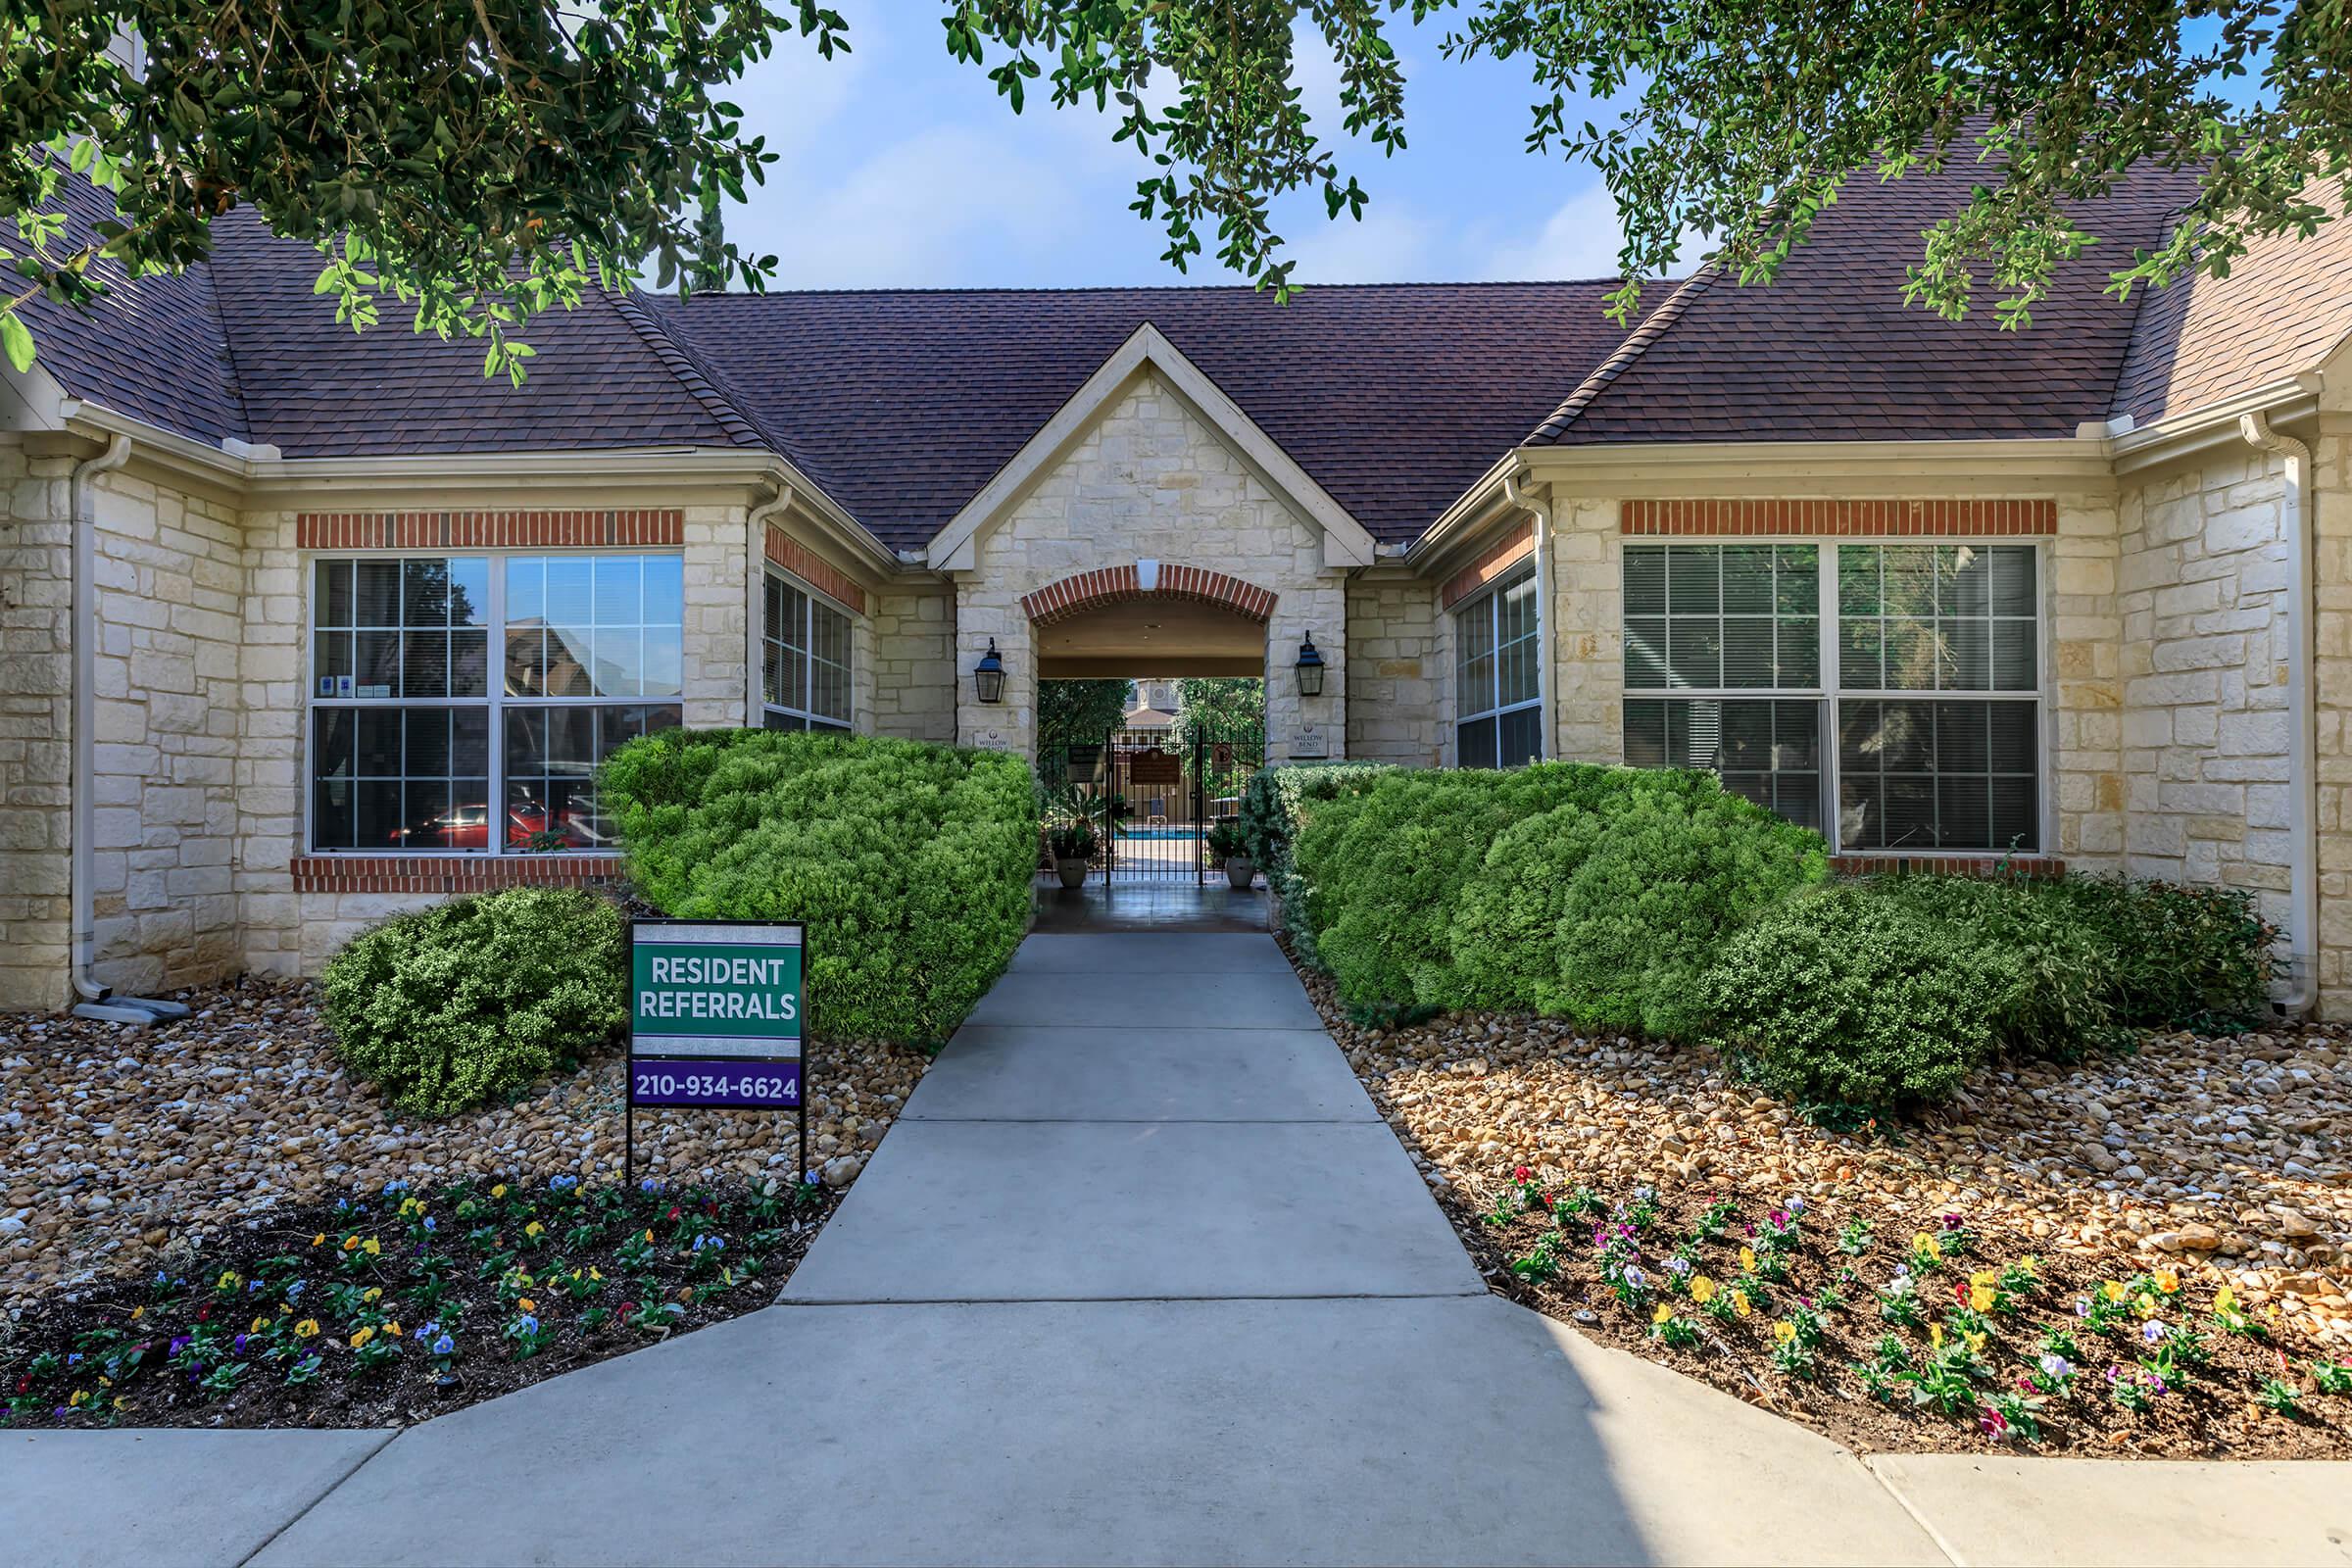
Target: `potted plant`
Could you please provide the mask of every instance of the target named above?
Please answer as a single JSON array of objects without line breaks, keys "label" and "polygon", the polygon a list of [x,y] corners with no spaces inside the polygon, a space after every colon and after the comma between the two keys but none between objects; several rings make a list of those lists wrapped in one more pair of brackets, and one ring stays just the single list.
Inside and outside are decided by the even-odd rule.
[{"label": "potted plant", "polygon": [[1053,824],[1048,831],[1048,847],[1060,882],[1065,889],[1076,889],[1084,883],[1096,846],[1096,835],[1092,822],[1083,815],[1065,818]]},{"label": "potted plant", "polygon": [[1238,892],[1251,888],[1257,869],[1249,852],[1247,837],[1237,820],[1220,820],[1212,825],[1207,836],[1207,846],[1212,856],[1222,860],[1231,888]]}]

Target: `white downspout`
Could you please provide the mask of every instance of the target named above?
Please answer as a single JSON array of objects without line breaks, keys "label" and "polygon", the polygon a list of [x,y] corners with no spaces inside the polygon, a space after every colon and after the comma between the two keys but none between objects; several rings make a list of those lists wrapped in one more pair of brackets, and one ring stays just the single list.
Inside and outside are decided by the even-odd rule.
[{"label": "white downspout", "polygon": [[130,455],[130,437],[116,433],[101,454],[74,466],[70,480],[71,571],[70,958],[73,989],[83,1002],[98,1002],[109,996],[109,988],[94,979],[93,803],[94,779],[94,662],[96,641],[94,519],[89,495],[89,484],[98,474],[120,468]]},{"label": "white downspout", "polygon": [[1520,476],[1516,472],[1504,474],[1503,490],[1507,503],[1531,514],[1537,607],[1537,628],[1542,754],[1543,760],[1552,759],[1557,751],[1552,634],[1552,547],[1550,541],[1550,510],[1547,503],[1538,503],[1520,491]]},{"label": "white downspout", "polygon": [[2292,928],[2288,934],[2293,987],[2277,1004],[2290,1017],[2308,1015],[2318,1001],[2319,868],[2317,855],[2317,716],[2315,684],[2316,613],[2313,558],[2316,539],[2309,490],[2310,446],[2273,429],[2266,414],[2258,411],[2240,416],[2240,434],[2251,446],[2284,457],[2283,534],[2288,549],[2290,612],[2288,702],[2292,712],[2290,769],[2290,835]]}]

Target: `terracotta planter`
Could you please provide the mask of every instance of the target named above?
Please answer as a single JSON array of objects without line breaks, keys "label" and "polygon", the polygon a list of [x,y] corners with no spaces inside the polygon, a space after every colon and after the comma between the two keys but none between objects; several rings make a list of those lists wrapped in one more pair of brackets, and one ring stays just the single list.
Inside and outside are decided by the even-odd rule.
[{"label": "terracotta planter", "polygon": [[1223,865],[1231,888],[1237,891],[1247,891],[1252,886],[1256,870],[1253,860],[1249,856],[1236,856],[1227,858]]},{"label": "terracotta planter", "polygon": [[1089,858],[1085,857],[1056,858],[1054,864],[1056,873],[1064,889],[1076,889],[1083,885],[1090,868]]}]

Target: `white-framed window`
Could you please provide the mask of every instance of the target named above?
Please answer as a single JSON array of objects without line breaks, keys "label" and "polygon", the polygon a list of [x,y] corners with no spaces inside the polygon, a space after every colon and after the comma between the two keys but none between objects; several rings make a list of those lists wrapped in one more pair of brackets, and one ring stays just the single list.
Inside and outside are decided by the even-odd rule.
[{"label": "white-framed window", "polygon": [[849,731],[853,726],[852,623],[848,612],[795,580],[771,569],[765,573],[762,625],[762,662],[763,724],[770,729]]},{"label": "white-framed window", "polygon": [[675,554],[516,552],[459,555],[321,556],[313,560],[308,843],[314,851],[507,853],[539,849],[614,849],[612,830],[595,803],[594,771],[622,741],[682,722],[683,558]]},{"label": "white-framed window", "polygon": [[1456,693],[1456,763],[1465,767],[1514,766],[1543,756],[1537,592],[1532,564],[1502,577],[1476,598],[1453,610]]},{"label": "white-framed window", "polygon": [[2039,850],[2042,807],[2041,628],[2037,546],[2001,543],[1760,543],[1624,546],[1624,730],[1629,764],[1713,768],[1729,788],[1828,836],[1838,851],[1996,852]]}]

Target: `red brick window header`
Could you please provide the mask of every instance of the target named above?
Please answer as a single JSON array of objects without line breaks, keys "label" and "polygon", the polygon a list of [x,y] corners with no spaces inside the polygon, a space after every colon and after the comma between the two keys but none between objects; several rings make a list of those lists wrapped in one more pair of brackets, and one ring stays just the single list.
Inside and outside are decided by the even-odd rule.
[{"label": "red brick window header", "polygon": [[[1056,581],[1023,596],[1020,604],[1025,614],[1036,624],[1048,624],[1088,610],[1136,600],[1146,596],[1139,567],[1132,564],[1083,572]],[[1201,601],[1222,607],[1260,623],[1269,619],[1278,598],[1273,592],[1223,573],[1193,565],[1158,564],[1153,588],[1149,592]]]},{"label": "red brick window header", "polygon": [[1494,580],[1534,550],[1533,519],[1520,525],[1447,581],[1442,593],[1442,607],[1448,609]]},{"label": "red brick window header", "polygon": [[1643,500],[1623,502],[1622,532],[1628,536],[1893,538],[2039,537],[2057,532],[2056,502],[2045,498],[1984,500],[1840,500],[1819,499],[1727,500]]},{"label": "red brick window header", "polygon": [[402,512],[297,514],[297,547],[306,550],[450,550],[530,548],[678,548],[684,543],[683,513],[676,509],[627,510]]},{"label": "red brick window header", "polygon": [[527,856],[296,856],[290,864],[294,890],[299,893],[396,893],[448,896],[486,892],[516,886],[575,886],[616,881],[623,875],[622,861],[618,856],[595,854]]},{"label": "red brick window header", "polygon": [[866,612],[866,595],[859,585],[775,526],[768,525],[762,548],[768,561],[860,615]]}]

